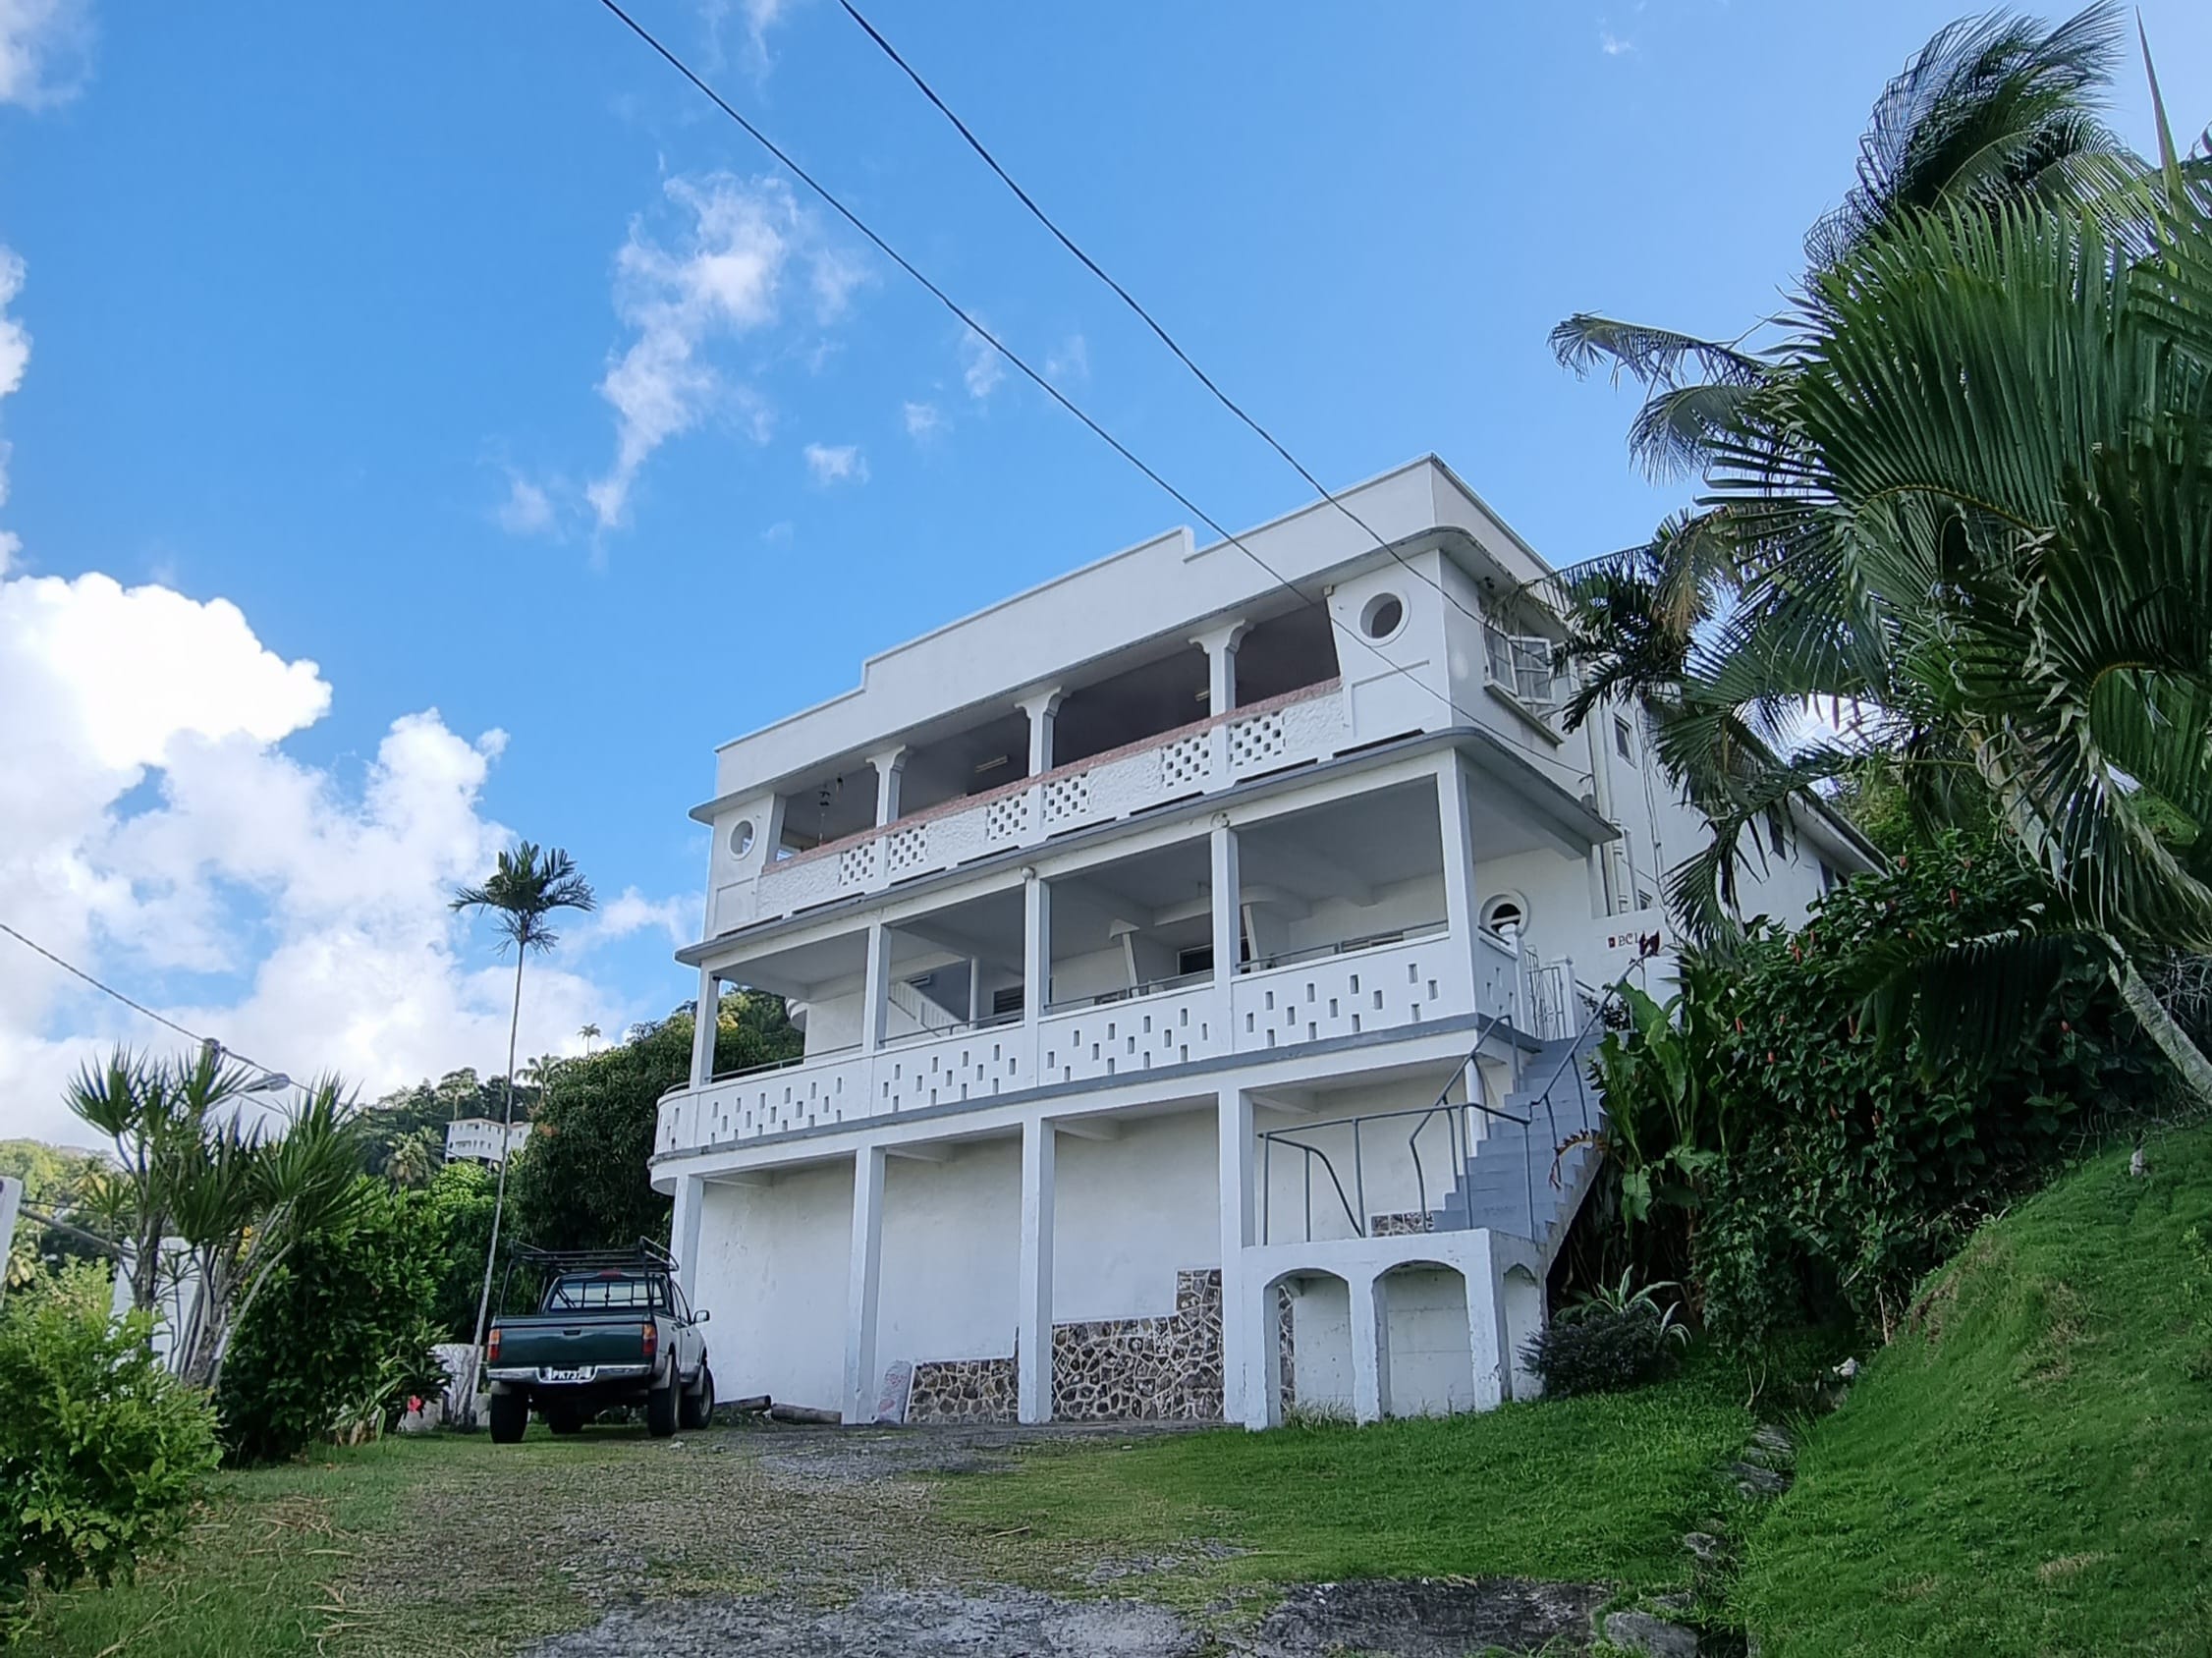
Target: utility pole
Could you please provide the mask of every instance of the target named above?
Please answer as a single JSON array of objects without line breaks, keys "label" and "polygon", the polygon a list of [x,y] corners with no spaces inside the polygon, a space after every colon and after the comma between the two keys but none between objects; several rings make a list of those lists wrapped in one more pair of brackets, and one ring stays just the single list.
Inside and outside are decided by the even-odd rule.
[{"label": "utility pole", "polygon": [[0,1176],[0,1299],[4,1299],[6,1285],[6,1263],[12,1252],[12,1244],[25,1190],[24,1183],[16,1178]]}]

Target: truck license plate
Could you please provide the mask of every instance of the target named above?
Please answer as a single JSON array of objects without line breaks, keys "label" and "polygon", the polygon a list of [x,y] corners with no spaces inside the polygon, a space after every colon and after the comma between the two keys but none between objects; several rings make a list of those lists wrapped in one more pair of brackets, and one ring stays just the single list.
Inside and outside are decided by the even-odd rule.
[{"label": "truck license plate", "polygon": [[541,1381],[548,1383],[578,1383],[592,1380],[595,1367],[560,1368],[548,1368],[541,1369]]}]

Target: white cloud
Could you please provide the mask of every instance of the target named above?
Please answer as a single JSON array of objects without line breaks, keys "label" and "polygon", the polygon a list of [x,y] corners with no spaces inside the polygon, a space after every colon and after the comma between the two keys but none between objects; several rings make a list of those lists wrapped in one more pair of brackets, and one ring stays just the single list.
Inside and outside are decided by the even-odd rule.
[{"label": "white cloud", "polygon": [[711,411],[726,407],[754,441],[766,441],[774,412],[757,388],[729,383],[706,355],[711,341],[756,332],[779,320],[786,279],[794,260],[803,262],[819,314],[843,308],[859,274],[849,255],[822,243],[815,217],[800,208],[782,183],[718,174],[666,180],[663,193],[679,224],[675,235],[664,243],[638,218],[616,260],[615,302],[619,314],[636,332],[631,345],[610,365],[598,389],[616,413],[617,450],[609,470],[584,490],[602,530],[623,523],[638,472],[658,446],[696,425]]},{"label": "white cloud", "polygon": [[634,885],[603,905],[596,915],[589,942],[627,937],[655,927],[666,933],[676,947],[692,942],[703,906],[698,896],[677,896],[656,901],[648,900]]},{"label": "white cloud", "polygon": [[[5,312],[23,290],[26,274],[25,262],[7,247],[0,245],[0,400],[19,390],[28,363],[31,340],[23,324]],[[0,506],[7,500],[10,450],[4,436],[0,436]],[[13,537],[0,532],[0,575],[6,572],[16,543]]]},{"label": "white cloud", "polygon": [[816,483],[826,485],[841,482],[865,482],[869,475],[866,460],[856,445],[828,446],[810,442],[803,450],[805,462]]},{"label": "white cloud", "polygon": [[1046,378],[1056,381],[1082,381],[1087,379],[1089,370],[1086,340],[1078,333],[1068,336],[1058,350],[1047,357],[1044,368]]},{"label": "white cloud", "polygon": [[496,517],[500,527],[508,533],[520,536],[530,536],[549,533],[555,525],[556,516],[551,498],[543,487],[518,474],[510,476],[510,492],[497,510]]},{"label": "white cloud", "polygon": [[80,90],[88,72],[92,30],[89,0],[0,0],[0,104],[14,104],[33,109],[66,101]]},{"label": "white cloud", "polygon": [[964,365],[964,380],[970,397],[978,401],[987,400],[1004,378],[1006,364],[997,350],[978,332],[970,328],[965,332],[961,348]]},{"label": "white cloud", "polygon": [[1632,40],[1614,34],[1610,29],[1601,28],[1599,34],[1599,43],[1601,51],[1607,56],[1618,56],[1633,52],[1636,48]]},{"label": "white cloud", "polygon": [[772,64],[767,41],[768,33],[791,8],[791,0],[700,0],[699,9],[709,41],[709,68],[720,68],[724,53],[722,31],[734,9],[742,14],[746,30],[746,64],[756,78],[765,78]]},{"label": "white cloud", "polygon": [[944,427],[943,415],[933,404],[908,401],[903,404],[903,419],[906,433],[918,441],[930,437]]}]

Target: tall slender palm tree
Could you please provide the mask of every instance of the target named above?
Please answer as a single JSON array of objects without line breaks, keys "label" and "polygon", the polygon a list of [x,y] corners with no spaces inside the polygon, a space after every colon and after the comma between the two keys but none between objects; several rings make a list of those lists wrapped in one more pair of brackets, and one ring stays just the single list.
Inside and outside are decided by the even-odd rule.
[{"label": "tall slender palm tree", "polygon": [[594,893],[566,852],[524,841],[497,855],[495,871],[482,885],[460,887],[450,901],[454,912],[474,911],[492,915],[504,948],[514,948],[516,965],[504,1099],[503,1137],[492,1226],[472,1345],[482,1348],[503,1216],[515,1100],[516,1059],[525,958],[530,954],[549,952],[559,940],[549,918],[560,910],[590,912],[596,908]]}]

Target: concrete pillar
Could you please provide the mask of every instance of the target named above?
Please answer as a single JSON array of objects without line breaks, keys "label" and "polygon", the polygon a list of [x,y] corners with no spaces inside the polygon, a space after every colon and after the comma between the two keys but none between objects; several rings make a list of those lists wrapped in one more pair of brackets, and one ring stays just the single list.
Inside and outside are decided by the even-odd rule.
[{"label": "concrete pillar", "polygon": [[1466,776],[1456,751],[1447,751],[1437,772],[1446,918],[1461,954],[1472,958],[1476,925],[1474,910],[1474,857]]},{"label": "concrete pillar", "polygon": [[1476,1410],[1494,1409],[1508,1397],[1512,1359],[1499,1266],[1494,1256],[1491,1235],[1485,1232],[1476,1236],[1475,1247],[1464,1270],[1474,1404]]},{"label": "concrete pillar", "polygon": [[1055,1151],[1057,1131],[1050,1122],[1032,1118],[1023,1127],[1022,1192],[1018,1319],[1018,1417],[1024,1424],[1052,1419]]},{"label": "concrete pillar", "polygon": [[869,923],[866,945],[866,961],[862,1007],[861,1039],[862,1051],[872,1053],[879,1048],[884,1030],[889,975],[889,933],[882,922]]},{"label": "concrete pillar", "polygon": [[[1244,1275],[1238,1294],[1244,1309],[1240,1325],[1245,1353],[1243,1368],[1244,1384],[1241,1410],[1231,1420],[1241,1420],[1249,1429],[1256,1431],[1279,1425],[1282,1385],[1281,1354],[1274,1288],[1257,1273]],[[1225,1328],[1225,1363],[1231,1363],[1227,1333]],[[1229,1304],[1225,1295],[1225,1314]]]},{"label": "concrete pillar", "polygon": [[1044,1012],[1050,993],[1050,891],[1048,883],[1032,870],[1024,870],[1024,1021],[1033,1026]]},{"label": "concrete pillar", "polygon": [[671,1229],[671,1251],[677,1262],[677,1278],[689,1296],[695,1301],[699,1293],[698,1262],[700,1223],[705,1182],[701,1176],[684,1176],[677,1179]]},{"label": "concrete pillar", "polygon": [[1222,1263],[1223,1420],[1246,1420],[1245,1392],[1262,1381],[1254,1334],[1245,1328],[1247,1312],[1245,1290],[1246,1251],[1254,1241],[1254,1196],[1252,1177],[1252,1106],[1248,1092],[1229,1087],[1217,1095],[1217,1112],[1220,1242]]},{"label": "concrete pillar", "polygon": [[1035,693],[1020,702],[1029,721],[1029,776],[1034,778],[1051,769],[1054,763],[1054,727],[1057,711],[1064,698],[1065,692],[1056,687]]},{"label": "concrete pillar", "polygon": [[877,1357],[878,1307],[881,1272],[882,1222],[885,1153],[881,1145],[866,1145],[857,1149],[855,1176],[846,1340],[844,1419],[849,1424],[874,1421],[880,1378]]},{"label": "concrete pillar", "polygon": [[25,1190],[24,1182],[12,1177],[0,1176],[0,1295],[4,1295],[5,1287],[4,1263],[9,1257]]},{"label": "concrete pillar", "polygon": [[712,1077],[720,989],[718,976],[713,970],[701,967],[695,1019],[690,1081],[694,1088],[704,1086]]},{"label": "concrete pillar", "polygon": [[1355,1419],[1363,1424],[1381,1419],[1388,1391],[1387,1350],[1384,1344],[1386,1309],[1381,1302],[1386,1291],[1377,1278],[1358,1271],[1349,1282],[1354,1409]]},{"label": "concrete pillar", "polygon": [[1249,625],[1239,619],[1193,637],[1191,642],[1205,651],[1208,662],[1209,693],[1209,715],[1217,717],[1233,711],[1237,704],[1236,658],[1239,644]]},{"label": "concrete pillar", "polygon": [[1242,944],[1241,882],[1237,834],[1225,813],[1217,816],[1209,837],[1212,926],[1216,986],[1223,994],[1221,1014],[1225,1029],[1229,1012],[1225,996],[1239,969]]},{"label": "concrete pillar", "polygon": [[903,771],[911,750],[902,745],[882,751],[870,757],[878,782],[876,820],[877,826],[888,825],[901,815],[901,796]]}]

